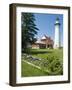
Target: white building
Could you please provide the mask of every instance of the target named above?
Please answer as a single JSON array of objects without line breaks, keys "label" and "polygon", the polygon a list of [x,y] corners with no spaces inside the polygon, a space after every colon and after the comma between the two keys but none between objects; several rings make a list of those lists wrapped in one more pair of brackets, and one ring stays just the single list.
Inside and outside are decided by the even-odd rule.
[{"label": "white building", "polygon": [[59,18],[57,18],[55,22],[55,32],[54,43],[54,47],[55,49],[59,48],[61,43],[60,40],[60,25]]}]

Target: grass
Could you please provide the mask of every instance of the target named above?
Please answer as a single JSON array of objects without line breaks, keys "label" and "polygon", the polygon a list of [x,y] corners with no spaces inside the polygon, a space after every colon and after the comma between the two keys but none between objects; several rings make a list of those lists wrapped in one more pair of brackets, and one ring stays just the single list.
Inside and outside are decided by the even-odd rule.
[{"label": "grass", "polygon": [[51,54],[53,57],[53,55],[59,57],[57,58],[61,58],[62,60],[63,56],[63,49],[30,49],[28,50],[28,54],[29,54],[33,56],[46,59],[49,55],[50,58]]},{"label": "grass", "polygon": [[[26,58],[23,59],[22,57],[22,60],[25,60],[31,63],[33,63],[33,64],[38,66],[42,68],[42,70],[40,70],[34,67],[23,62],[22,63],[22,76],[35,76],[50,75],[62,75],[63,73],[63,50],[61,49],[32,49],[28,51],[28,54],[33,56],[34,57],[42,59],[40,60],[33,61],[29,59],[24,59]],[[44,71],[48,71],[50,73],[45,73]]]},{"label": "grass", "polygon": [[30,76],[28,77],[33,76],[43,76],[48,74],[46,73],[42,70],[36,68],[22,61],[22,73],[21,71],[22,75],[21,73],[22,77],[24,76],[25,77]]}]

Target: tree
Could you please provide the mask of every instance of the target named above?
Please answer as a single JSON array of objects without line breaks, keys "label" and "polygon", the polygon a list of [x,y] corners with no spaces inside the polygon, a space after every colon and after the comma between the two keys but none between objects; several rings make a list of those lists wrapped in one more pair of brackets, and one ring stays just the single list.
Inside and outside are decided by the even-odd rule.
[{"label": "tree", "polygon": [[38,29],[39,30],[36,26],[35,21],[35,17],[33,13],[22,13],[21,19],[21,23],[22,33],[22,51],[24,49],[25,50],[26,49],[28,44],[31,44],[35,42],[36,40],[36,38],[34,38],[37,33]]}]

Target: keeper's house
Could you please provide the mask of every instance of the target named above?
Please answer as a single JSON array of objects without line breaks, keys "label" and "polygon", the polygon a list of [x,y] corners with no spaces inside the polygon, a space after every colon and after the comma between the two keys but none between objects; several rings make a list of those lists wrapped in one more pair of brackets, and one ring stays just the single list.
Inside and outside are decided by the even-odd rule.
[{"label": "keeper's house", "polygon": [[53,44],[54,44],[53,40],[49,37],[45,35],[39,40],[38,40],[33,44],[32,45],[33,50],[34,49],[38,49],[49,48],[53,48]]}]

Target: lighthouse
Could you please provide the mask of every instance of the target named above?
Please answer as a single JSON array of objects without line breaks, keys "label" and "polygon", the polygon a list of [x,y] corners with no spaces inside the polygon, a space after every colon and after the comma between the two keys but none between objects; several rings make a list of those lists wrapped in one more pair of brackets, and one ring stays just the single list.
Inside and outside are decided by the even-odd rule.
[{"label": "lighthouse", "polygon": [[54,44],[54,48],[56,49],[60,47],[60,25],[59,18],[56,18],[55,25],[54,23],[55,27],[55,31]]}]

